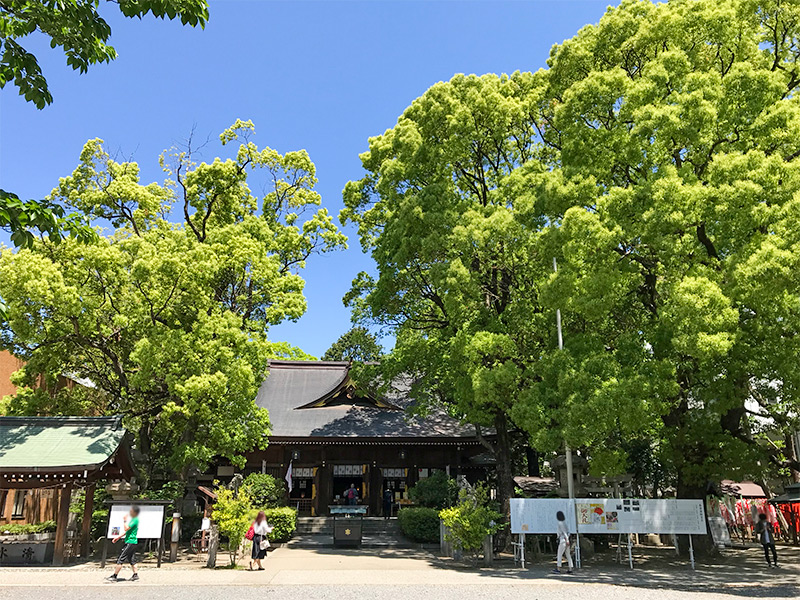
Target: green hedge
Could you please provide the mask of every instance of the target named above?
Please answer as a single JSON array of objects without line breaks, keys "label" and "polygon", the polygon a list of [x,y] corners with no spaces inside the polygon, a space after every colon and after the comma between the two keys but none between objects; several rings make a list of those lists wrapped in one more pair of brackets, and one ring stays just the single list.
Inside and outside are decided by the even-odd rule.
[{"label": "green hedge", "polygon": [[405,536],[414,541],[424,543],[435,543],[439,541],[440,537],[440,518],[437,510],[433,508],[421,507],[411,507],[409,508],[402,508],[398,513],[398,519],[401,530]]},{"label": "green hedge", "polygon": [[52,520],[34,524],[12,524],[0,525],[0,534],[13,535],[21,535],[43,533],[54,532],[56,529],[56,522]]},{"label": "green hedge", "polygon": [[[277,542],[287,542],[293,535],[297,526],[297,512],[294,508],[288,507],[273,508],[265,509],[264,510],[268,524],[274,528],[268,537],[270,541]],[[251,521],[256,517],[258,510],[254,509],[250,515]]]}]

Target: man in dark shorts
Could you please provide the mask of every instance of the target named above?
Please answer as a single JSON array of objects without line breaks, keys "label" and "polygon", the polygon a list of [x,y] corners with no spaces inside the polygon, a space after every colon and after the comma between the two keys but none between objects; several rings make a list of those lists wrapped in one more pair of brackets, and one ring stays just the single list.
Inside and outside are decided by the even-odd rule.
[{"label": "man in dark shorts", "polygon": [[115,543],[124,538],[124,544],[118,558],[114,573],[105,579],[115,582],[118,581],[118,575],[125,563],[129,563],[133,572],[130,581],[138,581],[139,578],[135,561],[135,552],[138,545],[139,507],[133,506],[130,510],[129,516],[124,517],[123,531],[111,541]]}]

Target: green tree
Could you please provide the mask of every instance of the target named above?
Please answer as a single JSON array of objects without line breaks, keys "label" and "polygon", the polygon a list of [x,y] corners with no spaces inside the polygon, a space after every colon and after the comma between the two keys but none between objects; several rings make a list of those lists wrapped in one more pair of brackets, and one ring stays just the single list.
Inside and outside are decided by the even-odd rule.
[{"label": "green tree", "polygon": [[185,25],[204,27],[208,16],[207,0],[67,0],[3,0],[0,5],[0,89],[12,82],[24,97],[41,109],[53,101],[45,78],[35,56],[24,48],[21,42],[26,36],[36,32],[49,38],[51,47],[64,50],[68,65],[84,74],[92,64],[112,61],[117,55],[115,50],[108,42],[111,36],[111,28],[98,11],[100,5],[115,5],[125,17],[140,19],[149,13],[158,18],[179,19]]},{"label": "green tree", "polygon": [[800,226],[800,108],[796,94],[800,79],[800,3],[775,0],[697,1],[675,0],[664,4],[628,0],[553,50],[538,95],[538,119],[550,169],[530,176],[529,184],[547,210],[549,224],[541,242],[559,256],[559,273],[542,290],[543,301],[550,307],[561,306],[565,319],[566,352],[547,355],[533,367],[538,380],[515,408],[513,417],[544,445],[548,442],[549,406],[562,405],[560,427],[550,429],[591,450],[593,460],[607,470],[620,470],[628,461],[619,436],[629,437],[636,430],[659,442],[658,452],[675,471],[679,496],[702,497],[709,479],[761,474],[767,464],[776,471],[800,468],[785,438],[798,427],[800,370],[797,359],[800,341]]},{"label": "green tree", "polygon": [[[270,428],[266,411],[255,406],[254,397],[269,358],[299,354],[285,344],[271,343],[266,336],[270,325],[299,318],[306,309],[300,270],[311,255],[343,247],[345,240],[319,202],[314,165],[305,150],[282,155],[269,148],[259,149],[249,138],[253,131],[252,123],[239,121],[220,136],[223,145],[239,141],[234,157],[196,165],[189,149],[161,159],[169,178],[164,184],[140,184],[138,164],[114,162],[105,152],[99,139],[85,145],[77,170],[60,181],[52,196],[92,218],[113,224],[115,230],[95,244],[37,242],[32,248],[0,255],[0,295],[7,304],[8,320],[3,332],[5,346],[27,362],[23,374],[31,388],[40,372],[51,378],[63,373],[88,379],[107,397],[107,411],[124,414],[126,425],[135,432],[149,472],[162,470],[184,475],[192,464],[202,468],[218,455],[241,465],[243,453],[265,445]],[[251,183],[267,191],[260,199],[250,192]],[[10,409],[24,411],[26,406],[12,403]],[[256,176],[263,174],[270,187]]]},{"label": "green tree", "polygon": [[270,508],[285,506],[286,502],[287,492],[285,482],[268,474],[256,473],[252,473],[245,478],[242,484],[241,489],[251,500],[254,507],[260,510]]},{"label": "green tree", "polygon": [[[52,97],[36,57],[22,46],[21,40],[35,32],[50,38],[51,46],[63,48],[68,64],[74,69],[85,73],[91,64],[113,60],[117,52],[107,43],[111,35],[110,25],[97,13],[102,0],[1,0],[0,5],[0,90],[10,83],[16,86],[25,99],[41,109],[52,102]],[[0,189],[0,228],[10,231],[12,243],[19,247],[30,247],[35,239],[32,230],[37,230],[55,242],[65,234],[83,241],[96,241],[96,233],[77,215],[66,215],[62,206],[44,200],[22,200],[14,193]],[[115,2],[105,0],[104,4],[114,4],[127,17],[142,17],[149,13],[158,18],[179,18],[183,24],[203,27],[208,17],[207,0],[120,0]]]},{"label": "green tree", "polygon": [[442,509],[450,506],[457,500],[458,494],[458,485],[456,481],[448,476],[444,471],[436,471],[431,476],[419,480],[414,486],[409,489],[409,497],[416,504],[420,506],[438,509]]},{"label": "green tree", "polygon": [[322,360],[331,361],[342,361],[367,362],[376,361],[380,359],[383,353],[383,350],[376,337],[365,327],[357,326],[352,328],[344,334],[335,342],[331,346],[323,355]]},{"label": "green tree", "polygon": [[224,548],[229,551],[230,563],[233,567],[237,564],[240,548],[251,523],[251,514],[253,507],[247,495],[241,491],[231,490],[224,486],[218,486],[215,490],[217,498],[213,507],[212,518],[218,527],[220,535],[226,538]]},{"label": "green tree", "polygon": [[502,515],[489,506],[488,494],[484,484],[479,484],[473,489],[462,489],[459,493],[459,501],[457,505],[441,510],[439,515],[446,529],[445,538],[458,549],[469,552],[477,559],[482,549],[485,538],[498,532],[502,527]]},{"label": "green tree", "polygon": [[[345,186],[342,222],[356,222],[364,251],[370,252],[377,265],[378,279],[360,273],[346,299],[357,319],[375,323],[397,335],[393,352],[381,361],[381,381],[390,382],[400,375],[413,378],[412,394],[421,410],[432,403],[443,405],[453,415],[476,426],[476,432],[496,459],[500,504],[506,514],[513,490],[512,447],[517,430],[508,416],[524,384],[528,362],[555,344],[554,317],[543,312],[538,296],[538,281],[549,276],[551,266],[535,254],[537,230],[546,221],[534,222],[536,207],[523,175],[542,171],[535,124],[529,116],[535,108],[531,91],[537,82],[529,73],[510,76],[456,76],[449,82],[436,84],[407,108],[393,129],[369,140],[369,151],[360,156],[368,175]],[[481,433],[491,429],[491,438]]]}]

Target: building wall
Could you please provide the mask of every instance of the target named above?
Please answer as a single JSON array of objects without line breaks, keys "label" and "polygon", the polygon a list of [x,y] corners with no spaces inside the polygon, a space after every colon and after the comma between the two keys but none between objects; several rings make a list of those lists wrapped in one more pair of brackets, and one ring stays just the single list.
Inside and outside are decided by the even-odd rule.
[{"label": "building wall", "polygon": [[[38,523],[49,520],[56,520],[58,507],[58,491],[50,489],[22,490],[0,490],[0,524],[25,524]],[[23,510],[15,515],[15,503]],[[20,498],[19,504],[15,501]]]},{"label": "building wall", "polygon": [[6,350],[0,350],[0,398],[10,395],[16,394],[16,386],[13,385],[10,380],[11,375],[22,368],[25,363],[21,360],[15,357]]},{"label": "building wall", "polygon": [[[324,445],[271,443],[266,450],[253,452],[248,455],[244,474],[264,471],[280,479],[284,478],[291,461],[294,470],[308,468],[313,470],[312,485],[302,503],[312,506],[315,515],[328,514],[328,506],[335,503],[337,495],[343,494],[350,480],[359,480],[361,502],[369,507],[369,515],[376,516],[382,514],[382,496],[384,485],[390,485],[384,478],[384,469],[403,469],[405,490],[414,485],[419,478],[437,470],[449,471],[452,476],[468,473],[465,467],[469,457],[482,452],[478,445],[432,445],[336,444]],[[360,465],[363,472],[350,478],[344,477],[334,478],[334,465]]]}]

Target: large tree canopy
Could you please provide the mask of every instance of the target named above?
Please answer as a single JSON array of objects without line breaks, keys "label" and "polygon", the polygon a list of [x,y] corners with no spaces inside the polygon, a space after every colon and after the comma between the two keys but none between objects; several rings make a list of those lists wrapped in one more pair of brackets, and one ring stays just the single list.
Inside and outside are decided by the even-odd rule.
[{"label": "large tree canopy", "polygon": [[[62,47],[68,63],[73,69],[86,72],[91,64],[113,60],[117,52],[107,43],[111,35],[111,28],[98,12],[101,0],[0,0],[0,89],[12,82],[26,99],[40,109],[51,103],[53,99],[36,57],[23,46],[22,40],[32,34],[40,34],[50,38],[51,47]],[[30,247],[34,241],[34,232],[38,231],[56,243],[65,234],[85,243],[97,240],[93,230],[76,214],[66,216],[62,206],[43,200],[23,200],[15,193],[0,189],[0,228],[9,231],[12,243],[19,247]],[[156,17],[173,19],[179,18],[184,25],[204,26],[208,17],[207,0],[117,0],[116,2],[104,1],[105,4],[115,4],[126,17],[142,17],[149,13]]]},{"label": "large tree canopy", "polygon": [[[522,427],[537,450],[554,451],[565,441],[587,453],[598,474],[633,470],[661,480],[671,472],[682,496],[702,495],[709,480],[799,468],[788,439],[799,424],[800,243],[800,111],[796,94],[800,79],[800,2],[680,0],[662,4],[628,0],[553,50],[547,68],[532,75],[457,77],[434,86],[406,110],[394,128],[373,139],[362,159],[367,176],[346,186],[343,219],[357,222],[362,243],[378,264],[377,280],[360,274],[349,297],[357,317],[380,324],[397,334],[397,348],[382,362],[384,369],[415,374],[417,396],[443,402],[468,422],[495,429],[500,476],[503,481],[504,433]],[[556,349],[554,309],[564,314],[565,350]],[[558,258],[559,274],[552,274],[552,258]]]},{"label": "large tree canopy", "polygon": [[361,157],[368,176],[346,186],[343,219],[357,222],[363,246],[376,260],[380,277],[374,281],[364,274],[360,275],[348,300],[353,302],[357,317],[376,322],[396,334],[396,345],[390,356],[382,360],[383,381],[392,381],[401,373],[415,377],[413,392],[421,402],[442,402],[456,415],[476,425],[479,432],[490,427],[496,435],[496,442],[486,444],[497,458],[500,500],[507,503],[512,491],[511,448],[514,429],[508,418],[530,357],[537,356],[554,336],[539,305],[536,280],[547,272],[535,255],[532,199],[518,173],[540,168],[527,98],[531,75],[491,76],[459,76],[431,88],[402,114],[396,126],[381,136],[370,139],[370,150]]},{"label": "large tree canopy", "polygon": [[800,110],[796,94],[800,79],[800,2],[741,0],[727,3],[677,0],[662,5],[628,0],[552,52],[539,97],[544,144],[553,152],[552,170],[530,179],[551,220],[545,234],[562,257],[559,277],[545,293],[560,301],[569,326],[566,363],[556,357],[537,366],[543,382],[516,408],[515,417],[536,436],[542,399],[555,386],[569,392],[566,399],[573,407],[569,436],[624,467],[619,434],[620,420],[603,418],[612,404],[624,406],[622,420],[640,419],[644,431],[659,438],[676,473],[680,494],[702,494],[707,481],[726,476],[764,473],[758,462],[782,468],[799,466],[784,440],[798,426],[800,325],[800,225]]},{"label": "large tree canopy", "polygon": [[[101,223],[111,223],[116,230],[93,245],[40,242],[30,249],[4,252],[0,258],[0,295],[7,304],[8,322],[4,332],[6,346],[28,362],[24,370],[30,386],[40,372],[52,380],[62,373],[85,378],[104,393],[108,411],[125,414],[127,425],[138,432],[139,449],[146,455],[150,467],[182,472],[191,465],[203,466],[217,454],[237,461],[244,452],[265,445],[268,428],[267,412],[255,406],[254,397],[270,356],[304,357],[288,346],[267,341],[268,326],[298,318],[305,312],[304,283],[298,272],[312,254],[336,249],[345,243],[315,191],[315,168],[305,150],[282,155],[269,148],[260,149],[249,139],[253,124],[239,121],[220,136],[223,144],[240,141],[235,157],[196,164],[189,149],[161,159],[170,178],[163,184],[141,184],[138,164],[116,162],[105,152],[100,139],[87,142],[75,172],[61,180],[52,196]],[[40,405],[29,391],[10,404],[13,411],[32,412]],[[260,198],[251,193],[252,185],[267,192]]]},{"label": "large tree canopy", "polygon": [[366,327],[356,326],[340,336],[323,355],[322,360],[331,361],[352,361],[364,363],[379,360],[383,353],[383,349],[375,336]]}]

